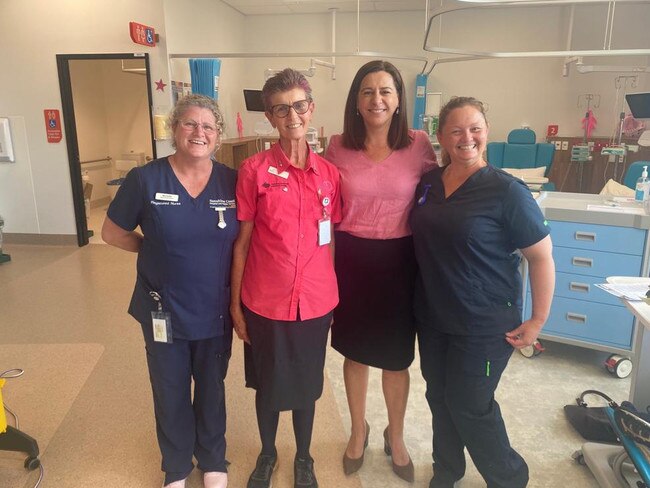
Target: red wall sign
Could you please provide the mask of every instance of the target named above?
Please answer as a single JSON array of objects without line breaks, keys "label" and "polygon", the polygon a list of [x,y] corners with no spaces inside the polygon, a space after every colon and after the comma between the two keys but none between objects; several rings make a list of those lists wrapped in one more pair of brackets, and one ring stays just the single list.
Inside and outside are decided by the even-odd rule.
[{"label": "red wall sign", "polygon": [[60,114],[59,110],[55,109],[45,109],[44,114],[46,129],[47,139],[48,143],[57,143],[61,141],[62,137],[61,123],[60,118]]},{"label": "red wall sign", "polygon": [[139,23],[133,22],[129,22],[130,37],[135,43],[151,47],[154,47],[156,42],[155,37],[155,32],[154,28]]},{"label": "red wall sign", "polygon": [[559,128],[558,125],[548,125],[547,130],[547,137],[550,137],[557,136]]}]

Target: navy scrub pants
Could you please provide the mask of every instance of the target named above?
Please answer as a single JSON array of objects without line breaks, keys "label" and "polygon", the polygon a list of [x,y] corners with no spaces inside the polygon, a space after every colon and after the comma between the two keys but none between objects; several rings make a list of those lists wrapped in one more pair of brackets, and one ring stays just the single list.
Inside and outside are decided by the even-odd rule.
[{"label": "navy scrub pants", "polygon": [[[175,339],[172,344],[153,342],[151,325],[143,325],[147,359],[154,400],[157,436],[162,456],[162,469],[165,473],[165,485],[186,478],[193,469],[192,457],[196,458],[199,469],[205,472],[214,471],[227,472],[225,461],[226,444],[225,440],[226,420],[224,382],[230,356],[230,343],[224,345],[224,338],[220,337],[191,341]],[[194,396],[192,402],[191,383],[194,378]]]},{"label": "navy scrub pants", "polygon": [[465,472],[464,446],[466,447],[476,467],[487,483],[487,488],[524,488],[528,481],[528,467],[523,458],[511,447],[499,406],[493,395],[514,348],[506,342],[503,334],[486,336],[463,336],[444,334],[427,327],[419,327],[418,338],[422,373],[427,385],[426,397],[433,416],[433,457],[434,477],[431,482],[431,488],[453,486],[453,482],[462,478]]}]

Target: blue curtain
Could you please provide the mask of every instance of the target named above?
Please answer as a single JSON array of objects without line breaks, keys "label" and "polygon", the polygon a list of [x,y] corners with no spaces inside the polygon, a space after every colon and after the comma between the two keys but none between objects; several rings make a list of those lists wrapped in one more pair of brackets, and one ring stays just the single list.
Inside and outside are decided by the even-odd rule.
[{"label": "blue curtain", "polygon": [[218,84],[220,73],[221,59],[209,59],[201,58],[199,59],[189,59],[190,70],[191,76],[192,92],[204,95],[212,98],[218,101]]}]

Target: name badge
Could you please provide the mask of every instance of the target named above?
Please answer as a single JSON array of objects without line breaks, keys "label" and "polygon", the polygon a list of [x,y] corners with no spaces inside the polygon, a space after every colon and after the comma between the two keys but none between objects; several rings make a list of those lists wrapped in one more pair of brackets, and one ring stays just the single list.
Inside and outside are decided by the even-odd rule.
[{"label": "name badge", "polygon": [[273,166],[270,166],[268,170],[269,173],[275,175],[284,179],[288,179],[289,175],[289,172],[285,170],[284,172],[279,173],[277,168]]},{"label": "name badge", "polygon": [[329,216],[319,220],[318,223],[318,242],[319,246],[330,244],[331,240],[331,222]]},{"label": "name badge", "polygon": [[174,202],[178,202],[179,198],[179,196],[175,194],[160,193],[160,192],[155,194],[155,199],[158,200]]}]

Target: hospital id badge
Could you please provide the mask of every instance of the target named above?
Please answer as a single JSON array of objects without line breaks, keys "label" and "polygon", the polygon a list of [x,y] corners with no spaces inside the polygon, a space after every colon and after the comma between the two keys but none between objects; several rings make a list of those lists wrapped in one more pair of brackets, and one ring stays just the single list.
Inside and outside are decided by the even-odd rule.
[{"label": "hospital id badge", "polygon": [[319,246],[326,245],[331,242],[331,221],[329,217],[322,218],[318,222],[318,242]]},{"label": "hospital id badge", "polygon": [[171,316],[169,312],[155,311],[150,312],[152,316],[153,336],[154,342],[167,343],[173,343],[171,323]]}]

